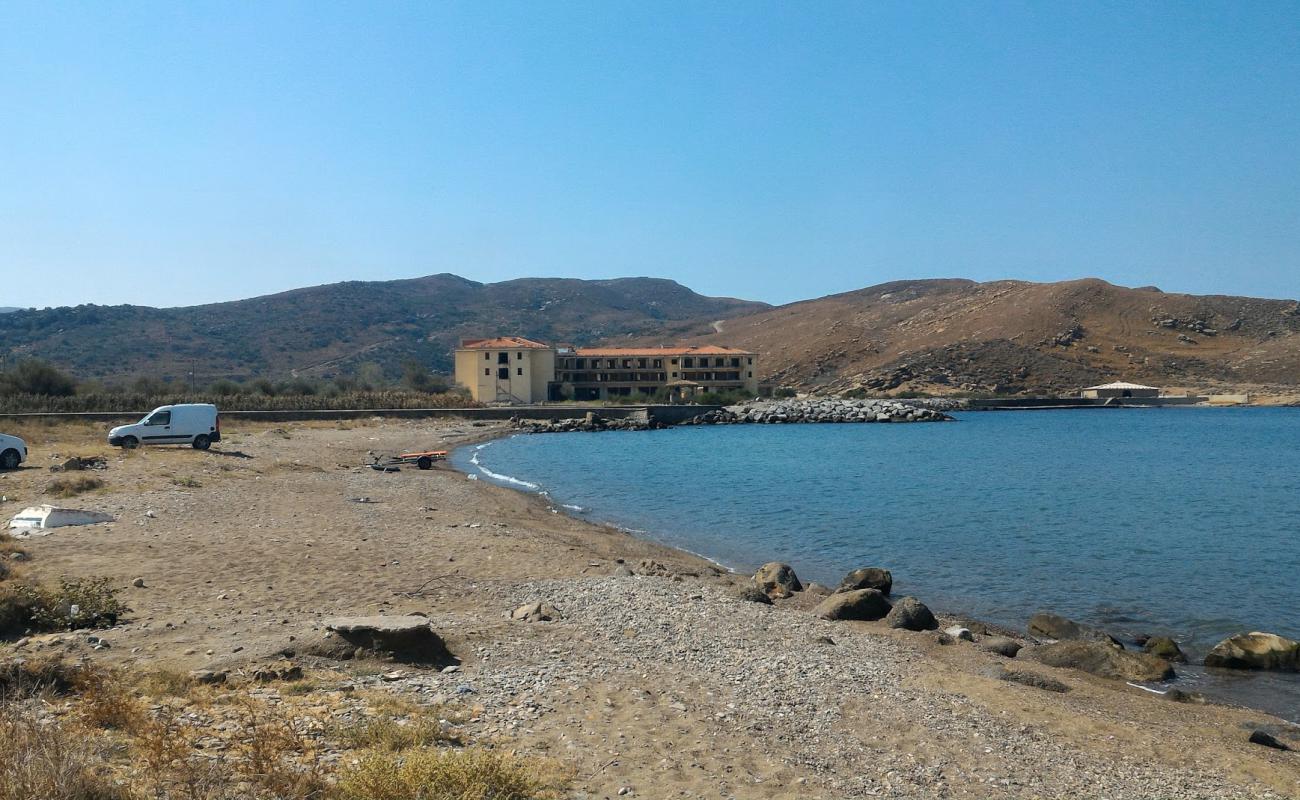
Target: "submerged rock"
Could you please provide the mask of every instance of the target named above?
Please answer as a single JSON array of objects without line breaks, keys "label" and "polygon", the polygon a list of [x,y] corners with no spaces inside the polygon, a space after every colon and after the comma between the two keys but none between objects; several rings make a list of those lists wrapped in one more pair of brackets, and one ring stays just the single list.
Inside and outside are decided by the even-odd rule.
[{"label": "submerged rock", "polygon": [[1157,636],[1148,639],[1143,645],[1143,651],[1172,662],[1179,663],[1187,663],[1187,658],[1177,643],[1171,637]]},{"label": "submerged rock", "polygon": [[908,630],[913,631],[934,630],[938,628],[938,623],[933,614],[927,606],[914,597],[904,597],[896,602],[885,618],[886,622],[891,628]]},{"label": "submerged rock", "polygon": [[1149,682],[1165,680],[1176,676],[1172,667],[1167,661],[1149,654],[1128,652],[1114,647],[1105,642],[1089,641],[1062,641],[1051,644],[1021,649],[1019,656],[1050,666],[1075,669],[1103,677],[1130,681]]},{"label": "submerged rock", "polygon": [[1104,642],[1123,650],[1123,644],[1100,629],[1078,623],[1059,615],[1048,613],[1038,613],[1031,618],[1027,627],[1032,636],[1059,641],[1089,641]]},{"label": "submerged rock", "polygon": [[888,596],[892,589],[892,573],[886,569],[871,567],[854,569],[842,579],[836,591],[844,592],[870,588],[875,589]]},{"label": "submerged rock", "polygon": [[1233,669],[1288,671],[1300,671],[1300,643],[1271,633],[1251,632],[1230,637],[1217,644],[1206,657],[1205,666]]},{"label": "submerged rock", "polygon": [[760,567],[752,578],[756,586],[771,598],[788,598],[797,592],[802,591],[803,587],[792,568],[787,564],[779,562],[770,562]]},{"label": "submerged rock", "polygon": [[819,617],[828,620],[861,620],[872,621],[884,618],[890,612],[890,604],[882,593],[874,589],[863,589],[855,591],[835,593],[821,602],[814,610]]}]

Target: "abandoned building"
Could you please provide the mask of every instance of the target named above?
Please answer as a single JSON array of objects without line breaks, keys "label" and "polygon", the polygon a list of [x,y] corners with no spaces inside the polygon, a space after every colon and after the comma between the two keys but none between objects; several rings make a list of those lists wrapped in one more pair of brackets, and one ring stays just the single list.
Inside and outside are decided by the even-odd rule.
[{"label": "abandoned building", "polygon": [[681,400],[699,393],[739,391],[758,394],[757,354],[739,349],[716,346],[686,347],[585,348],[556,347],[520,337],[465,340],[455,354],[455,380],[468,388],[474,399],[483,402],[527,403],[566,400],[592,401],[637,395],[658,395],[664,399]]},{"label": "abandoned building", "polygon": [[1160,388],[1125,382],[1114,382],[1112,383],[1085,388],[1080,391],[1080,397],[1094,399],[1129,398],[1156,398],[1160,396],[1161,392]]}]

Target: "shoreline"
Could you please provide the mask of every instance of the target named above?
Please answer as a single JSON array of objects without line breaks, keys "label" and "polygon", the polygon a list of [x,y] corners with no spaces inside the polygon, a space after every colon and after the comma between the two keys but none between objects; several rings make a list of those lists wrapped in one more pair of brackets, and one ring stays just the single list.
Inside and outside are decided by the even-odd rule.
[{"label": "shoreline", "polygon": [[[1242,693],[1232,690],[1253,681],[1262,684],[1280,682],[1300,688],[1300,674],[1282,672],[1213,670],[1199,661],[1172,664],[1178,677],[1145,685],[1129,684],[1156,695],[1163,695],[1171,691],[1207,692],[1204,696],[1207,703],[1224,707],[1252,711],[1277,716],[1278,712],[1238,699]],[[566,516],[576,524],[589,525],[669,548],[687,557],[698,559],[744,581],[750,579],[749,568],[729,564],[680,545],[667,543],[650,531],[630,528],[611,520],[592,520],[572,511],[570,506],[554,498],[541,486],[521,478],[492,472],[476,460],[470,462],[486,477],[463,471],[454,464],[455,450],[448,457],[448,466],[472,477],[475,482],[488,482],[494,486],[522,494],[538,502],[541,507]],[[968,627],[980,627],[1029,642],[1044,641],[1033,636],[1023,621],[989,621],[956,604],[932,606],[937,616],[962,622]],[[522,435],[538,435],[538,431],[510,429],[457,448],[471,447],[480,448],[484,445]],[[1125,648],[1130,652],[1142,652],[1140,640],[1125,639]],[[1300,726],[1300,718],[1289,719],[1278,717],[1288,724]],[[792,560],[791,565],[798,573],[800,565]],[[903,596],[895,591],[894,599]]]},{"label": "shoreline", "polygon": [[[574,797],[709,797],[766,800],[788,797],[1028,798],[1173,796],[1210,799],[1300,797],[1300,759],[1246,742],[1248,726],[1284,726],[1260,713],[1224,706],[1175,703],[1117,682],[986,653],[965,643],[941,644],[935,635],[895,631],[878,622],[826,622],[811,613],[813,597],[799,596],[768,607],[732,596],[748,579],[678,549],[558,511],[544,497],[474,480],[448,465],[389,474],[364,468],[367,453],[480,444],[511,433],[503,427],[380,421],[341,425],[239,426],[218,453],[159,448],[126,455],[91,443],[88,430],[53,431],[35,467],[0,478],[5,513],[41,488],[46,452],[108,455],[105,489],[68,502],[114,512],[113,525],[61,529],[24,542],[37,576],[104,575],[124,588],[132,613],[122,625],[99,632],[112,648],[92,651],[84,636],[47,635],[19,653],[64,653],[125,669],[222,669],[239,676],[280,655],[294,635],[307,642],[330,615],[426,614],[461,663],[453,674],[406,665],[303,662],[323,691],[362,690],[426,704],[466,707],[464,736],[514,751],[558,758],[574,766]],[[552,603],[563,618],[532,623],[509,619],[509,611],[536,601]],[[1060,692],[1009,680],[1005,672],[1047,678],[1065,688]],[[177,489],[176,476],[193,476],[199,486]]]}]

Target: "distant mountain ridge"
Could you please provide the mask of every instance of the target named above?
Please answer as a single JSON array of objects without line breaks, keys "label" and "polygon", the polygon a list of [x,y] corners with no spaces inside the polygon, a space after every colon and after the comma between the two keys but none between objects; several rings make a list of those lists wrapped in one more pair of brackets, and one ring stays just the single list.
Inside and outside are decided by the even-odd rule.
[{"label": "distant mountain ridge", "polygon": [[526,279],[486,284],[445,273],[411,280],[337,283],[226,303],[171,309],[95,305],[0,314],[0,356],[43,358],[84,377],[128,378],[140,375],[185,379],[192,370],[199,384],[222,378],[347,375],[360,363],[376,362],[395,374],[402,362],[413,357],[439,371],[450,372],[452,352],[461,338],[510,334],[574,345],[691,343],[744,347],[760,353],[760,377],[773,383],[822,392],[899,393],[1062,393],[1121,378],[1163,387],[1224,388],[1271,386],[1300,388],[1300,305],[1296,301],[1165,293],[1153,287],[1126,288],[1095,279],[1047,283],[945,279],[899,281],[777,307],[737,299],[704,297],[673,281],[649,278],[600,280]]},{"label": "distant mountain ridge", "polygon": [[695,343],[725,343],[761,352],[764,377],[777,383],[829,392],[1014,393],[1063,393],[1119,378],[1168,387],[1300,386],[1300,304],[1295,301],[1165,293],[1154,287],[1125,288],[1095,278],[1044,284],[1010,280],[982,283],[961,279],[900,281],[768,309],[724,322],[720,330],[693,338]]},{"label": "distant mountain ridge", "polygon": [[765,303],[702,296],[668,279],[624,278],[607,280],[527,279],[485,284],[447,273],[406,280],[337,283],[237,301],[181,308],[88,305],[40,310],[22,310],[0,316],[0,354],[46,359],[85,378],[144,376],[183,378],[193,371],[199,383],[225,378],[343,375],[362,362],[376,362],[393,372],[405,359],[416,358],[445,373],[452,369],[452,352],[460,338],[508,333],[546,340],[588,344],[620,337],[662,336],[670,339],[711,321],[767,308]]}]

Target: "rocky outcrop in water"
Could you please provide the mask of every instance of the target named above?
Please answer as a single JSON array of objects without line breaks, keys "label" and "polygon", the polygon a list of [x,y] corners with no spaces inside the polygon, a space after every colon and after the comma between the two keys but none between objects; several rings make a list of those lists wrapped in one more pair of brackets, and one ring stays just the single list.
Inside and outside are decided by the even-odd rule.
[{"label": "rocky outcrop in water", "polygon": [[1230,669],[1300,671],[1300,643],[1271,633],[1254,632],[1231,637],[1217,644],[1205,658],[1205,666]]},{"label": "rocky outcrop in water", "polygon": [[953,419],[943,412],[890,400],[870,399],[802,398],[798,399],[757,401],[705,413],[684,424],[726,424],[749,423],[777,424],[784,423],[835,423],[920,422],[945,421]]}]

